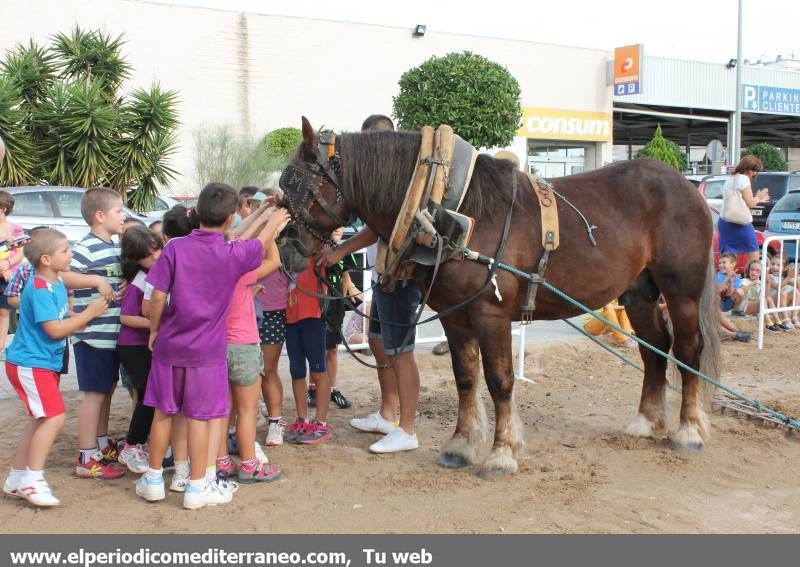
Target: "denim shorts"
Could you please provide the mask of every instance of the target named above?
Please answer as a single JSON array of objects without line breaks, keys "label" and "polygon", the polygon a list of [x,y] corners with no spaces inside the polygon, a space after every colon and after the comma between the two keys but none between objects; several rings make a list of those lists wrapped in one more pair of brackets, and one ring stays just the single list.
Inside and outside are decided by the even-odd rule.
[{"label": "denim shorts", "polygon": [[[405,286],[399,282],[392,293],[386,293],[378,285],[374,288],[370,315],[369,338],[382,339],[384,345],[384,352],[390,356],[414,350],[416,329],[412,327],[421,299],[421,293],[415,281],[408,281]],[[403,345],[410,328],[412,329],[407,344]]]}]

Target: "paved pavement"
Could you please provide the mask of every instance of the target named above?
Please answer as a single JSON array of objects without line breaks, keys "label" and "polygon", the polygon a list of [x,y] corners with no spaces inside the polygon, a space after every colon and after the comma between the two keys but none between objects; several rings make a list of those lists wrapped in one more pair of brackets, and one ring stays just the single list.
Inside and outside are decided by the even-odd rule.
[{"label": "paved pavement", "polygon": [[[526,344],[540,344],[544,342],[557,342],[579,339],[583,336],[562,321],[536,321],[526,330]],[[439,338],[444,334],[440,322],[436,321],[420,326],[418,333],[419,351],[430,351],[439,342]],[[61,391],[77,391],[78,388],[74,363],[74,356],[71,356],[69,374],[61,377]],[[0,400],[16,396],[5,375],[4,364],[0,383]],[[426,311],[423,316],[423,321],[435,313]],[[515,352],[518,342],[518,337],[513,337]],[[579,316],[571,320],[577,324],[581,321]],[[517,329],[518,325],[514,324],[511,329]],[[341,356],[348,356],[344,352]]]}]

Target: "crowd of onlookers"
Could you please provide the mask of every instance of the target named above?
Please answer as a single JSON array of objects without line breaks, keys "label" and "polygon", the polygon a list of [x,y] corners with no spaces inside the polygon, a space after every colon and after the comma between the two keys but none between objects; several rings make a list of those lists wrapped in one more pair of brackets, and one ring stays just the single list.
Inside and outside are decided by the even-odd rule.
[{"label": "crowd of onlookers", "polygon": [[788,261],[786,257],[777,254],[767,259],[768,274],[762,279],[762,262],[758,259],[752,259],[747,263],[743,274],[739,274],[736,269],[737,257],[731,253],[722,253],[719,262],[719,271],[716,276],[717,289],[720,296],[723,338],[732,338],[740,340],[749,340],[749,334],[738,332],[730,317],[748,318],[758,316],[761,304],[762,282],[765,282],[764,305],[769,309],[778,309],[778,311],[764,312],[765,330],[772,333],[788,332],[800,328],[800,312],[796,309],[800,304],[800,282],[798,278],[796,261]]}]

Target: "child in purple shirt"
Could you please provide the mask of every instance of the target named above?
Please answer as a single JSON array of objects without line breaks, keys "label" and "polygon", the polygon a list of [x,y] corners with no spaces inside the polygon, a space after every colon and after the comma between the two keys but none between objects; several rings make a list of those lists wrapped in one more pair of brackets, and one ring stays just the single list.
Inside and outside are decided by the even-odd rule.
[{"label": "child in purple shirt", "polygon": [[121,256],[122,276],[126,284],[120,310],[121,329],[117,341],[117,350],[122,368],[127,372],[135,392],[135,405],[131,418],[123,447],[118,456],[119,462],[126,465],[131,472],[142,475],[147,470],[148,456],[145,446],[148,438],[153,416],[153,408],[143,404],[147,381],[151,365],[151,353],[148,347],[150,320],[144,314],[142,309],[147,273],[159,257],[163,246],[163,241],[160,236],[144,226],[133,226],[124,233],[121,240]]},{"label": "child in purple shirt", "polygon": [[[171,240],[165,247],[161,256],[149,272],[147,280],[154,288],[150,308],[150,347],[153,354],[144,403],[156,409],[150,435],[149,468],[136,484],[136,494],[149,501],[165,499],[162,463],[168,445],[173,416],[180,411],[187,417],[189,428],[190,479],[184,495],[183,506],[190,509],[229,502],[233,494],[206,479],[209,420],[226,417],[228,413],[227,341],[226,322],[233,290],[240,276],[261,266],[266,244],[274,239],[289,221],[286,210],[272,210],[264,215],[268,219],[257,240],[225,242],[224,233],[232,225],[238,198],[236,192],[226,184],[211,183],[202,190],[196,205],[201,227],[186,237]],[[167,293],[171,300],[166,304]]]}]

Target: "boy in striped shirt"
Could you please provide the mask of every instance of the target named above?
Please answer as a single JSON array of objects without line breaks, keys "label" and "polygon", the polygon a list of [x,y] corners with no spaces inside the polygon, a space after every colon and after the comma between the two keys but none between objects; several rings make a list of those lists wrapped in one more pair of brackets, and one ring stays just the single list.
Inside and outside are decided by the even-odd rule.
[{"label": "boy in striped shirt", "polygon": [[74,290],[73,310],[79,315],[95,299],[102,296],[109,302],[107,312],[73,335],[73,345],[79,388],[83,394],[78,419],[78,437],[80,453],[76,464],[75,475],[82,478],[114,479],[124,475],[124,470],[113,465],[117,455],[115,443],[107,437],[111,398],[119,376],[119,361],[116,349],[116,342],[120,327],[120,303],[118,295],[121,279],[120,248],[115,236],[121,234],[123,226],[123,201],[117,192],[107,188],[87,189],[81,203],[81,213],[92,231],[74,245],[70,271],[61,275],[67,287]]}]

